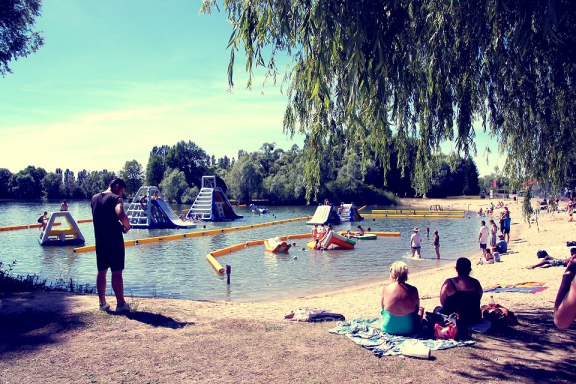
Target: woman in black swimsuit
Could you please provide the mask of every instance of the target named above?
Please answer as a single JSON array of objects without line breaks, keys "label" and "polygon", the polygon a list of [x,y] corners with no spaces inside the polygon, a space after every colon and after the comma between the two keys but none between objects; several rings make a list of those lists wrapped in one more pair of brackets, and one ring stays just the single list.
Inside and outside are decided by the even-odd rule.
[{"label": "woman in black swimsuit", "polygon": [[482,286],[478,280],[469,276],[472,269],[470,260],[465,258],[459,258],[456,263],[456,269],[458,276],[453,278],[447,279],[441,287],[440,300],[442,306],[441,313],[448,315],[455,312],[459,314],[460,321],[464,324],[474,324],[481,321],[481,314],[480,303],[483,292]]}]

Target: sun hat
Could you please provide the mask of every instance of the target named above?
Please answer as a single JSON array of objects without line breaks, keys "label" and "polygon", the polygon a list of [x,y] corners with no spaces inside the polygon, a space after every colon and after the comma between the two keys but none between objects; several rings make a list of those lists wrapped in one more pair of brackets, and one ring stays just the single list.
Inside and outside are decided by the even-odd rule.
[{"label": "sun hat", "polygon": [[418,232],[419,230],[419,228],[415,227],[414,230],[414,232]]}]

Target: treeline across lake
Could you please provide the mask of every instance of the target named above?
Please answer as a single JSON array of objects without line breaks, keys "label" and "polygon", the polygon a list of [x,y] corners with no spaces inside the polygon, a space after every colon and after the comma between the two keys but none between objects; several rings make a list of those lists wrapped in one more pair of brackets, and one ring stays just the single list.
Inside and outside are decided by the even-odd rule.
[{"label": "treeline across lake", "polygon": [[[414,196],[442,197],[458,195],[474,195],[480,192],[478,169],[473,160],[439,154],[435,156],[435,165],[429,189],[425,191],[415,188],[413,162],[407,161],[405,168],[395,167],[386,170],[376,160],[361,161],[358,150],[348,147],[343,143],[335,144],[330,152],[323,154],[322,160],[316,164],[308,164],[305,151],[312,150],[305,144],[302,150],[295,144],[288,151],[277,147],[275,143],[264,143],[258,151],[250,153],[240,149],[236,158],[210,156],[193,142],[181,141],[171,146],[165,145],[152,147],[146,167],[135,160],[128,160],[118,173],[106,170],[94,171],[82,170],[76,174],[69,169],[58,169],[49,172],[42,168],[31,165],[16,173],[0,167],[0,199],[38,199],[42,198],[87,199],[106,188],[111,179],[118,176],[123,178],[127,184],[126,195],[133,195],[141,185],[158,185],[167,200],[178,203],[192,203],[200,190],[202,175],[216,175],[228,198],[244,202],[263,200],[268,204],[285,205],[300,205],[322,201],[326,198],[335,203],[353,201],[357,204],[395,205],[397,197]],[[306,183],[305,175],[310,172],[318,172],[321,181],[320,185],[312,190]],[[390,164],[398,164],[396,151],[392,151]]]}]

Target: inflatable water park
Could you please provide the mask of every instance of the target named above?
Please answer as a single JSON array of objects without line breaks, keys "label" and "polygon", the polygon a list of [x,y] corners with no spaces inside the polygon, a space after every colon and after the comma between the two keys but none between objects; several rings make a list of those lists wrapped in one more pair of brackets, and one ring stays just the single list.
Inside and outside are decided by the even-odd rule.
[{"label": "inflatable water park", "polygon": [[76,245],[83,244],[85,243],[85,239],[80,230],[76,222],[68,211],[60,211],[51,213],[46,224],[46,226],[39,239],[39,243],[43,246],[53,246]]},{"label": "inflatable water park", "polygon": [[360,214],[358,209],[354,203],[354,202],[349,203],[351,204],[344,204],[343,202],[338,210],[339,211],[339,215],[342,221],[348,221],[353,222],[365,220],[364,219]]},{"label": "inflatable water park", "polygon": [[267,251],[274,252],[274,253],[281,252],[288,252],[291,247],[291,243],[288,242],[284,240],[282,240],[278,237],[274,238],[271,238],[264,240],[264,245]]},{"label": "inflatable water park", "polygon": [[332,204],[328,205],[319,205],[316,210],[313,217],[305,224],[309,224],[313,225],[316,224],[320,225],[331,224],[340,224],[342,220],[339,215],[337,211]]},{"label": "inflatable water park", "polygon": [[243,218],[243,216],[236,214],[233,209],[232,205],[226,196],[222,187],[218,185],[216,176],[203,176],[201,190],[185,217],[186,220],[201,221],[231,221]]},{"label": "inflatable water park", "polygon": [[138,190],[128,208],[126,212],[132,228],[141,229],[168,228],[193,228],[197,226],[193,221],[184,221],[174,213],[172,209],[164,199],[159,189],[155,186],[141,186]]},{"label": "inflatable water park", "polygon": [[350,238],[341,235],[333,231],[329,231],[325,236],[317,241],[313,240],[307,243],[307,247],[310,249],[329,249],[327,250],[336,249],[353,249],[356,244],[356,241]]}]

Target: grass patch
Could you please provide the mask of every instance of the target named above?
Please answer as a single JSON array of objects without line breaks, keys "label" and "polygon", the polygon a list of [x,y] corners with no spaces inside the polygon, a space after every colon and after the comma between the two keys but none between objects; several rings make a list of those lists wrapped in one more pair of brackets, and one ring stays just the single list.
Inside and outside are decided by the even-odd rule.
[{"label": "grass patch", "polygon": [[13,270],[18,261],[14,260],[12,263],[6,264],[0,261],[0,292],[12,293],[17,292],[44,292],[51,291],[81,293],[87,293],[91,294],[96,293],[96,287],[89,284],[78,284],[71,278],[68,280],[60,279],[54,282],[48,282],[47,279],[43,279],[39,276],[35,274],[23,276],[24,275],[14,275]]}]

